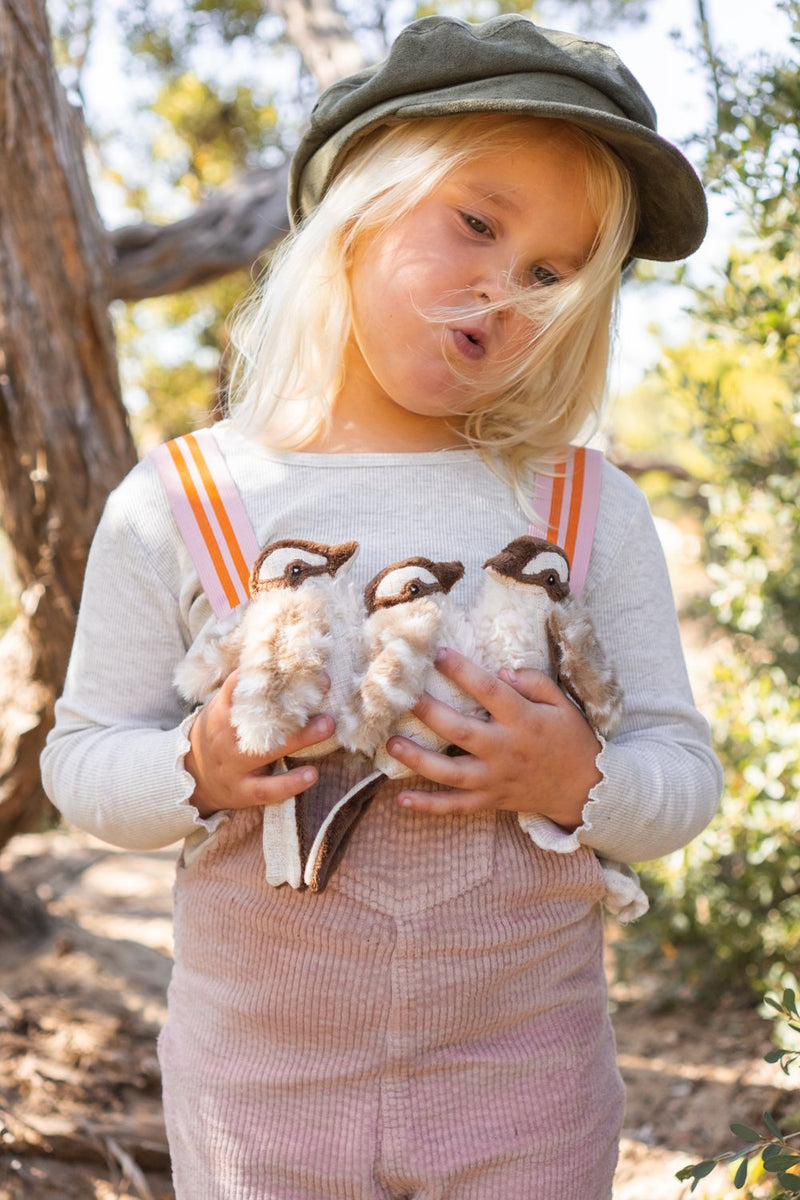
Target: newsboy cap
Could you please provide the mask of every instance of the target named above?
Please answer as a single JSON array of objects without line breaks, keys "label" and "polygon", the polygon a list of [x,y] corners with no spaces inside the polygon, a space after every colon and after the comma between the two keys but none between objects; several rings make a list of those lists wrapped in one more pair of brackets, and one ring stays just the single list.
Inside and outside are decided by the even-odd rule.
[{"label": "newsboy cap", "polygon": [[443,16],[426,17],[409,24],[398,36],[384,62],[337,81],[321,95],[312,112],[309,127],[296,152],[291,166],[288,197],[290,219],[296,222],[316,207],[335,175],[344,155],[356,141],[379,126],[422,117],[456,116],[471,113],[506,113],[567,120],[601,137],[628,167],[637,190],[641,216],[631,252],[634,257],[670,261],[685,257],[699,247],[707,227],[707,207],[702,185],[693,167],[676,147],[657,134],[655,110],[641,86],[610,47],[575,35],[546,29],[518,14],[499,16],[478,25]]}]

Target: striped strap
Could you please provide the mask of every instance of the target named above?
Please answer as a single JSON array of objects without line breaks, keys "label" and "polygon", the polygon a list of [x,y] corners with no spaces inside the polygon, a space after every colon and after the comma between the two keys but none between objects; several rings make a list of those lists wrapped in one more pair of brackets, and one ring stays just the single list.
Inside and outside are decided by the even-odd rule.
[{"label": "striped strap", "polygon": [[211,429],[204,429],[180,437],[156,448],[152,454],[175,519],[215,615],[221,617],[249,598],[248,585],[250,567],[261,549],[236,486]]},{"label": "striped strap", "polygon": [[600,451],[571,447],[567,458],[556,463],[552,473],[537,473],[534,488],[533,506],[536,516],[530,527],[530,533],[559,545],[565,551],[570,563],[570,592],[575,595],[580,595],[585,584],[598,513],[603,457]]},{"label": "striped strap", "polygon": [[[250,566],[261,550],[238,491],[211,429],[203,429],[158,446],[152,453],[175,519],[215,615],[221,617],[247,599]],[[598,513],[603,457],[600,451],[572,447],[567,458],[556,463],[551,473],[536,473],[533,504],[536,515],[529,532],[562,546],[570,562],[570,590],[575,596],[583,592]]]}]

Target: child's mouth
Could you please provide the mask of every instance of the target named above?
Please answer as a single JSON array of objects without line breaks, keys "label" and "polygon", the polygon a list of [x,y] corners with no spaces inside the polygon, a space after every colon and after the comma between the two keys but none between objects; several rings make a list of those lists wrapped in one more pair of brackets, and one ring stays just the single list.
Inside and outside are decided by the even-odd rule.
[{"label": "child's mouth", "polygon": [[474,360],[480,359],[485,355],[486,351],[485,347],[475,334],[455,328],[452,332],[455,345],[459,352],[465,357]]}]

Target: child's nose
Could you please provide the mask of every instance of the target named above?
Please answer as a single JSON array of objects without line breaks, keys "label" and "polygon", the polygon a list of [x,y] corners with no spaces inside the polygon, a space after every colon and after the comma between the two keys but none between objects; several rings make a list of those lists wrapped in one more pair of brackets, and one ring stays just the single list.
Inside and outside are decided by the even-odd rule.
[{"label": "child's nose", "polygon": [[492,271],[486,271],[474,280],[471,289],[476,299],[484,304],[497,303],[508,299],[513,289],[513,271],[506,263],[502,266]]}]

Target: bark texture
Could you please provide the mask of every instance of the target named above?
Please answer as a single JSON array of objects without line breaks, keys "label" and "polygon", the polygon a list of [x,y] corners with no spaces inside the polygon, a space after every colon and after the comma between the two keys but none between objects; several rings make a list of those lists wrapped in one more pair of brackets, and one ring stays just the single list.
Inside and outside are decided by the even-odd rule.
[{"label": "bark texture", "polygon": [[280,240],[288,230],[286,199],[288,163],[275,168],[251,172],[213,194],[185,219],[163,226],[145,222],[119,228],[109,234],[111,261],[108,285],[109,297],[133,301],[157,295],[169,294],[204,283],[236,270],[249,267],[257,258]]},{"label": "bark texture", "polygon": [[88,546],[108,492],[136,459],[120,395],[113,334],[107,309],[108,245],[95,208],[83,161],[81,124],[55,76],[43,0],[0,0],[0,500],[22,590],[22,614],[0,645],[0,845],[17,832],[37,827],[48,808],[39,783],[38,758],[62,682],[71,642]]}]

